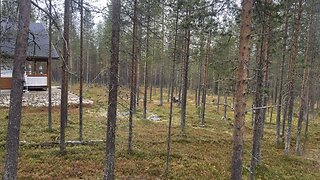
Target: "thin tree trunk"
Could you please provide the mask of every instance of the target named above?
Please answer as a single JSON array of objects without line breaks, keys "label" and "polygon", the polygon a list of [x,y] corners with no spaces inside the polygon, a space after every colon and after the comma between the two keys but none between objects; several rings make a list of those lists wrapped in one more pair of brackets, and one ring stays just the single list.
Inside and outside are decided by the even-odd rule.
[{"label": "thin tree trunk", "polygon": [[134,111],[135,113],[138,105],[139,107],[140,91],[140,77],[141,67],[140,69],[141,61],[141,55],[142,37],[142,27],[140,23],[137,23],[137,45],[136,50],[137,56],[135,68],[135,84],[136,88],[135,92],[135,98]]},{"label": "thin tree trunk", "polygon": [[[2,44],[3,36],[3,28],[0,24],[0,41]],[[2,0],[0,0],[0,19],[2,19]],[[1,79],[1,71],[2,69],[1,70],[2,64],[1,66],[2,62],[2,57],[0,54],[0,81]],[[0,87],[0,96],[1,94],[1,85]],[[1,47],[0,45],[0,52],[2,52]],[[48,119],[49,121],[49,118]]]},{"label": "thin tree trunk", "polygon": [[202,73],[203,68],[203,64],[204,50],[204,45],[205,47],[204,42],[205,44],[204,39],[204,34],[202,29],[200,36],[200,62],[198,71],[199,75],[199,79],[198,83],[197,92],[196,91],[197,95],[196,104],[197,108],[201,105],[200,102],[201,98],[201,94],[203,77],[203,71]]},{"label": "thin tree trunk", "polygon": [[314,96],[315,92],[315,86],[312,82],[312,81],[314,78],[314,71],[315,67],[313,66],[311,66],[310,74],[309,89],[309,107],[310,111],[309,116],[310,114],[310,120],[313,120],[314,119],[315,105],[315,94]]},{"label": "thin tree trunk", "polygon": [[164,29],[164,6],[161,8],[163,8],[162,17],[162,33],[161,42],[162,40],[161,45],[161,55],[160,59],[161,58],[160,62],[161,66],[160,73],[160,104],[158,105],[162,106],[163,104],[163,82],[164,60],[164,39],[165,37],[164,32],[165,34]]},{"label": "thin tree trunk", "polygon": [[[308,90],[307,89],[306,102],[306,111],[307,115],[305,120],[306,120],[305,130],[304,135],[304,142],[305,140],[304,144],[305,144],[307,139],[308,139],[308,135],[309,121],[309,117],[310,119],[309,114],[309,106],[308,104],[310,95],[309,97],[309,95],[310,91]],[[310,70],[309,69],[308,76],[309,76],[308,80],[309,82],[307,82],[308,84],[309,89],[310,87]]]},{"label": "thin tree trunk", "polygon": [[195,105],[197,109],[198,107],[198,101],[197,103],[198,95],[198,87],[196,87],[195,90]]},{"label": "thin tree trunk", "polygon": [[217,101],[217,111],[219,114],[220,106],[220,82],[218,82],[217,91],[217,96],[218,94]]},{"label": "thin tree trunk", "polygon": [[79,92],[79,140],[82,141],[83,141],[83,0],[81,0],[80,3],[81,3],[80,6],[81,6],[80,9],[80,69],[79,67],[80,71],[79,73],[80,79],[79,85],[80,83]]},{"label": "thin tree trunk", "polygon": [[175,79],[175,69],[176,59],[177,45],[178,27],[179,10],[177,8],[176,10],[175,29],[174,46],[173,57],[171,73],[171,80],[170,80],[172,85],[171,88],[171,95],[170,108],[169,119],[168,136],[167,145],[166,164],[166,176],[169,177],[170,177],[170,159],[171,141],[171,133],[172,123],[173,111],[173,107],[174,95],[173,97],[174,91],[174,86],[173,86]]},{"label": "thin tree trunk", "polygon": [[162,106],[163,104],[163,66],[161,63],[160,67],[161,65],[160,70],[159,84],[160,86],[160,97],[159,106]]},{"label": "thin tree trunk", "polygon": [[308,62],[310,46],[311,46],[311,34],[314,34],[313,29],[314,6],[314,1],[312,0],[312,2],[310,4],[311,9],[309,22],[308,28],[306,50],[305,49],[304,66],[303,77],[301,90],[300,99],[300,103],[298,121],[297,134],[296,147],[296,151],[297,155],[302,155],[301,138],[302,122],[304,118],[306,109],[307,103],[306,99],[307,95],[309,72]]},{"label": "thin tree trunk", "polygon": [[247,88],[247,84],[248,78],[247,80],[248,66],[249,53],[251,34],[252,14],[252,10],[253,0],[243,0],[242,3],[241,22],[239,42],[239,51],[237,64],[236,75],[236,87],[235,98],[236,102],[234,114],[235,122],[234,121],[233,142],[233,153],[232,157],[231,180],[238,180],[242,179],[242,168],[243,144],[243,140],[245,125],[245,116],[246,100],[245,96]]},{"label": "thin tree trunk", "polygon": [[225,89],[224,94],[224,110],[223,119],[226,123],[227,117],[227,106],[228,108],[227,99],[227,93]]},{"label": "thin tree trunk", "polygon": [[115,134],[116,130],[117,108],[118,82],[118,75],[119,53],[119,44],[120,24],[121,0],[112,0],[112,25],[111,48],[111,62],[109,74],[110,79],[109,82],[109,86],[108,111],[107,118],[106,151],[106,161],[104,175],[104,180],[114,180],[115,156]]},{"label": "thin tree trunk", "polygon": [[171,89],[171,83],[170,78],[168,78],[167,87],[167,101],[169,104],[170,100],[171,96],[170,98],[171,92],[170,93]]},{"label": "thin tree trunk", "polygon": [[180,53],[181,53],[180,58],[180,67],[179,76],[181,76],[177,78],[179,78],[178,83],[179,84],[178,91],[179,106],[181,107],[182,97],[181,98],[182,94],[183,77],[184,66],[185,58],[185,38],[183,38],[183,42],[182,40],[181,45],[182,43]]},{"label": "thin tree trunk", "polygon": [[255,109],[254,111],[255,106],[254,101],[252,105],[251,118],[251,125],[253,128],[255,116]]},{"label": "thin tree trunk", "polygon": [[[280,81],[279,94],[277,106],[277,117],[276,122],[277,130],[276,141],[277,145],[280,145],[280,130],[281,122],[280,124],[281,114],[281,109],[284,108],[282,103],[283,93],[283,88],[284,70],[284,66],[286,57],[287,49],[288,28],[288,24],[289,16],[288,17],[289,5],[287,1],[286,6],[286,12],[284,16],[285,16],[285,22],[283,39],[282,56],[281,66],[280,71]],[[282,139],[284,139],[283,136],[283,132],[285,131],[282,131]]]},{"label": "thin tree trunk", "polygon": [[269,33],[270,29],[269,25],[270,12],[267,10],[270,9],[271,1],[269,0],[264,0],[264,7],[265,9],[263,13],[263,18],[261,44],[261,52],[259,60],[257,67],[256,91],[255,104],[256,108],[255,113],[254,132],[253,139],[251,159],[250,174],[250,179],[254,179],[254,175],[255,167],[260,163],[261,157],[261,143],[266,116],[266,108],[260,108],[262,107],[266,107],[267,103],[267,95],[265,91],[267,87],[268,81],[268,71],[269,57],[268,53],[269,49]]},{"label": "thin tree trunk", "polygon": [[286,134],[285,149],[285,155],[288,155],[290,150],[291,129],[292,125],[293,106],[294,100],[294,76],[296,60],[298,52],[298,43],[300,32],[300,26],[301,22],[300,22],[302,14],[302,6],[303,2],[302,0],[298,0],[298,5],[297,14],[295,18],[294,24],[294,28],[292,46],[292,51],[290,56],[290,60],[288,66],[288,81],[287,92],[289,92],[289,97],[287,102],[288,106],[288,122]]},{"label": "thin tree trunk", "polygon": [[274,106],[276,105],[277,101],[279,82],[278,74],[276,74],[273,81],[275,83],[274,86],[272,94],[272,98],[271,98],[273,101],[271,108],[270,117],[270,124],[272,123],[273,117]]},{"label": "thin tree trunk", "polygon": [[153,86],[153,82],[152,84],[153,80],[152,82],[153,72],[152,65],[151,63],[150,73],[150,77],[152,78],[149,79],[150,85],[149,100],[149,102],[152,102],[152,92],[153,88],[152,90]]},{"label": "thin tree trunk", "polygon": [[284,98],[283,108],[282,121],[282,130],[281,135],[282,139],[282,143],[284,143],[285,139],[285,128],[287,120],[288,108],[288,106],[286,102],[287,102],[288,95],[287,94]]},{"label": "thin tree trunk", "polygon": [[65,128],[67,124],[68,114],[68,74],[69,54],[69,31],[70,11],[70,0],[65,0],[65,4],[64,25],[64,34],[63,53],[62,72],[61,95],[60,124],[60,153],[65,153]]},{"label": "thin tree trunk", "polygon": [[87,40],[87,44],[86,42],[87,46],[86,53],[86,84],[88,88],[90,83],[89,74],[90,69],[89,56],[89,47],[88,49],[89,44],[89,40]]},{"label": "thin tree trunk", "polygon": [[312,48],[312,53],[310,65],[308,82],[307,101],[306,99],[307,107],[307,111],[306,109],[307,115],[307,117],[305,131],[305,140],[307,139],[308,135],[308,130],[309,120],[313,120],[314,116],[314,111],[315,99],[315,95],[316,97],[314,90],[315,86],[314,81],[314,76],[315,72],[313,71],[317,68],[317,64],[315,62],[315,53],[316,53],[314,48]]},{"label": "thin tree trunk", "polygon": [[[53,19],[49,18],[49,43],[49,47],[48,51],[49,51],[48,55],[47,70],[47,74],[48,92],[48,128],[50,132],[52,129],[52,82],[52,68],[51,64],[52,60],[52,20]],[[49,0],[49,13],[51,16],[52,12],[52,0]]]},{"label": "thin tree trunk", "polygon": [[131,69],[132,73],[131,82],[130,104],[129,121],[129,126],[128,145],[128,153],[131,153],[132,151],[132,134],[133,122],[132,122],[134,110],[136,93],[136,80],[135,76],[136,70],[137,52],[136,50],[137,48],[137,0],[135,0],[134,3],[134,8],[133,27],[133,34],[132,53],[132,65]]},{"label": "thin tree trunk", "polygon": [[27,58],[28,38],[30,20],[31,10],[31,0],[20,0],[19,9],[19,15],[18,28],[13,65],[12,83],[12,87],[10,95],[10,102],[9,113],[8,126],[6,140],[6,149],[4,166],[2,180],[12,180],[17,179],[18,164],[19,150],[19,139],[21,119],[22,103],[23,88],[24,80],[24,76],[25,62]]},{"label": "thin tree trunk", "polygon": [[[190,37],[190,26],[188,23],[187,28],[186,30],[185,28],[185,55],[184,62],[182,88],[181,111],[181,120],[180,118],[181,124],[180,123],[182,135],[183,134],[185,134],[186,118],[186,111],[187,95],[188,81],[189,55]],[[187,22],[188,22],[190,14],[190,7],[188,7],[187,12],[187,16],[186,18]]]},{"label": "thin tree trunk", "polygon": [[150,22],[150,9],[149,0],[147,6],[148,7],[147,22],[147,29],[146,46],[146,58],[144,66],[144,93],[143,110],[143,118],[146,119],[147,113],[147,98],[148,80],[148,63],[150,54],[149,53],[149,45],[150,29],[149,30]]},{"label": "thin tree trunk", "polygon": [[208,63],[210,52],[211,36],[211,32],[209,32],[209,36],[208,38],[206,54],[204,68],[203,86],[202,89],[202,99],[201,116],[201,120],[200,125],[204,126],[205,122],[205,114],[206,98],[207,91],[208,77]]},{"label": "thin tree trunk", "polygon": [[[270,33],[270,29],[271,21],[270,23],[271,14],[270,9],[272,5],[272,0],[265,0],[266,8],[267,8],[265,11],[265,20],[264,25],[265,25],[263,34],[264,38],[263,47],[263,52],[262,57],[263,55],[263,74],[264,72],[263,85],[264,91],[263,96],[262,105],[268,108],[264,108],[262,112],[263,122],[262,124],[261,139],[263,138],[264,130],[264,126],[266,121],[267,111],[268,109],[268,115],[270,108],[266,106],[268,106],[270,90],[269,85],[269,66],[270,62],[269,53],[269,45]],[[257,153],[261,154],[261,150],[259,147],[259,152]],[[259,157],[261,157],[260,154]]]}]

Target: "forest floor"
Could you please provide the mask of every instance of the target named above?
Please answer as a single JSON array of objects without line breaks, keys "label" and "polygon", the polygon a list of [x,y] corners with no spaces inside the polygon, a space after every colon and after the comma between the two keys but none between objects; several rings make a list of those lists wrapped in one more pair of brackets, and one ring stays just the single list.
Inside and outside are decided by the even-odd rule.
[{"label": "forest floor", "polygon": [[[103,177],[105,150],[105,144],[101,142],[83,145],[68,145],[66,155],[59,154],[59,146],[55,144],[45,144],[45,142],[59,142],[59,107],[53,108],[53,130],[49,131],[47,127],[47,108],[40,108],[24,107],[23,112],[20,141],[24,142],[20,149],[18,179],[99,179]],[[194,103],[194,96],[190,93],[187,110],[187,124],[186,135],[181,135],[179,123],[180,117],[180,110],[178,106],[174,105],[171,158],[171,179],[230,179],[230,169],[232,149],[233,115],[232,110],[228,109],[227,122],[222,120],[223,112],[222,105],[218,113],[216,105],[211,102],[214,97],[208,97],[206,116],[206,124],[203,128],[199,126],[199,120],[198,111]],[[137,113],[134,117],[133,126],[133,154],[127,154],[128,120],[126,116],[121,116],[117,122],[116,149],[116,178],[121,179],[165,179],[165,166],[169,112],[169,104],[165,95],[163,107],[158,105],[159,89],[153,96],[154,101],[148,103],[148,112],[159,116],[161,121],[142,120],[142,102],[138,107]],[[319,160],[320,150],[320,127],[316,126],[314,120],[310,124],[308,140],[304,147],[304,156],[296,156],[294,152],[296,133],[296,122],[293,128],[291,152],[289,156],[285,156],[283,152],[283,145],[279,147],[275,145],[275,120],[265,126],[264,138],[262,144],[262,164],[257,168],[256,179],[320,179],[320,164]],[[95,87],[86,88],[84,98],[94,100],[94,105],[84,107],[84,140],[105,140],[106,132],[106,120],[105,115],[107,104],[107,88]],[[247,179],[250,162],[250,154],[252,143],[251,113],[248,113],[245,132],[244,161],[243,167],[244,179]],[[68,125],[66,131],[66,140],[78,140],[78,117],[79,111],[77,106],[70,106],[69,111]],[[8,117],[8,108],[0,108],[0,157],[4,160],[6,130]],[[119,113],[128,111],[127,90],[121,89],[119,97]],[[72,87],[73,92],[77,92],[77,87]],[[229,97],[228,105],[233,99]],[[2,174],[2,164],[0,170]]]}]

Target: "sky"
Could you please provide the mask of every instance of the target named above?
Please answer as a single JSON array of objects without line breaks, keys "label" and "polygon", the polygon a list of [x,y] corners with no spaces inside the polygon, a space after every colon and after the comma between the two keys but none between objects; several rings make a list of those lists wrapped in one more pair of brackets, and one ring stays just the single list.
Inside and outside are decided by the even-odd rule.
[{"label": "sky", "polygon": [[[89,0],[89,2],[93,4],[95,6],[96,6],[100,8],[106,7],[107,5],[110,1],[111,0]],[[98,22],[103,20],[104,19],[100,16],[99,16],[95,18],[95,23],[99,23]],[[241,6],[241,1],[243,0],[235,0],[239,7]]]},{"label": "sky", "polygon": [[[109,2],[109,0],[93,0],[91,1],[89,0],[90,3],[95,6],[99,8],[100,9],[104,9],[102,8],[106,7]],[[94,20],[94,21],[96,25],[99,21],[103,21],[103,17],[100,15],[96,14],[95,16],[96,16]]]},{"label": "sky", "polygon": [[[108,4],[110,4],[110,0],[84,0],[85,3],[89,3],[91,5],[97,9],[95,10],[100,10],[107,7]],[[98,23],[103,21],[103,14],[93,13],[94,17],[94,22],[96,26]],[[63,0],[59,0],[61,1],[58,1],[60,5],[58,6],[62,8],[61,11],[63,8]],[[241,4],[241,0],[235,0],[239,7]],[[41,1],[39,1],[42,7],[46,6],[45,5],[44,3],[41,3]]]}]

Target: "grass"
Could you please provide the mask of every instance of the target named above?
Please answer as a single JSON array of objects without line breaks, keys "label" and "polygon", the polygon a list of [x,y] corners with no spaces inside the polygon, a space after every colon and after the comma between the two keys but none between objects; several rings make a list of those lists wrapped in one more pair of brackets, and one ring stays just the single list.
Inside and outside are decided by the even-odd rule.
[{"label": "grass", "polygon": [[[187,127],[186,136],[180,134],[179,122],[180,118],[180,111],[178,106],[174,107],[171,160],[171,179],[230,179],[230,166],[232,150],[232,126],[233,112],[229,109],[226,116],[230,119],[225,122],[221,119],[223,115],[223,108],[218,112],[213,104],[207,103],[206,127],[199,127],[199,117],[193,101],[192,93],[189,98],[187,110]],[[162,121],[156,122],[142,119],[142,104],[141,102],[134,120],[133,135],[133,154],[127,154],[128,118],[117,119],[116,148],[116,175],[118,179],[150,179],[165,178],[165,166],[169,104],[164,97],[164,106],[158,106],[158,100],[148,104],[148,112],[156,114],[161,117]],[[99,144],[68,146],[66,155],[60,155],[58,145],[48,146],[21,146],[19,160],[19,179],[101,179],[103,175],[105,150],[105,144]],[[284,156],[283,148],[275,146],[275,124],[266,124],[264,138],[262,145],[262,164],[256,169],[256,179],[320,179],[319,164],[320,145],[319,128],[311,121],[309,139],[305,146],[305,152],[303,156],[294,156],[296,126],[295,122],[293,128],[291,152],[290,156]],[[53,108],[53,131],[47,131],[47,108],[32,108],[24,107],[23,112],[20,140],[35,143],[59,141],[59,107]],[[106,119],[104,116],[106,111],[107,89],[97,86],[85,89],[85,97],[95,101],[94,105],[84,108],[84,140],[105,140]],[[243,165],[244,179],[249,175],[250,156],[252,136],[252,128],[250,124],[251,114],[247,113],[248,122],[245,131],[245,138],[244,161]],[[78,107],[69,107],[69,121],[66,133],[66,140],[78,140]],[[4,159],[4,146],[6,133],[8,109],[0,108],[0,157]],[[127,111],[128,102],[125,98],[126,89],[122,89],[120,102],[119,111]],[[78,87],[74,86],[70,89],[76,93]],[[160,94],[156,94],[152,99],[157,100]],[[233,100],[229,97],[229,104]],[[208,96],[208,101],[213,98]]]}]

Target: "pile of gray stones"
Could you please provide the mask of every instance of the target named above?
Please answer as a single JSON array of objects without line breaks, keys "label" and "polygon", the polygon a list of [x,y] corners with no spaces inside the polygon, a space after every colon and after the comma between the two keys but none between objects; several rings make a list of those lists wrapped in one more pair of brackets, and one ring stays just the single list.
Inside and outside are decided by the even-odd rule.
[{"label": "pile of gray stones", "polygon": [[[48,91],[34,91],[28,90],[30,91],[24,91],[23,96],[22,102],[22,106],[37,107],[47,107],[49,103],[48,98]],[[10,91],[8,90],[1,90],[0,93],[0,107],[9,107],[10,103]],[[52,88],[52,95],[51,97],[52,101],[52,106],[58,106],[60,105],[61,95],[61,90],[58,88]],[[68,97],[68,104],[71,105],[75,105],[79,104],[79,98],[78,96],[74,94],[69,92]],[[93,100],[85,100],[84,98],[83,103],[85,105],[89,105],[93,104]]]}]

